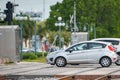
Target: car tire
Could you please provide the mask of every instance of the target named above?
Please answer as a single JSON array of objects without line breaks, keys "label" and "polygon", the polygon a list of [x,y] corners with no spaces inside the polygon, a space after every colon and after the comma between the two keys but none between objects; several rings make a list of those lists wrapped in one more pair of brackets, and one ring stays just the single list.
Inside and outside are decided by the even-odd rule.
[{"label": "car tire", "polygon": [[120,66],[120,59],[116,61],[115,64],[118,66]]},{"label": "car tire", "polygon": [[66,64],[66,59],[63,57],[58,57],[57,59],[56,57],[55,63],[57,67],[65,67],[67,63]]},{"label": "car tire", "polygon": [[109,67],[112,63],[111,59],[108,57],[102,57],[100,60],[100,65],[103,67]]}]

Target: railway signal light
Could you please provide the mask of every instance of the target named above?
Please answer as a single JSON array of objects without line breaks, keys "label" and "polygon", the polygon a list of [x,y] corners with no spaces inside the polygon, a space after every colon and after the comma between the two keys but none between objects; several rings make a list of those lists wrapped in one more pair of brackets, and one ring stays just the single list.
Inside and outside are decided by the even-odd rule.
[{"label": "railway signal light", "polygon": [[5,13],[6,17],[4,20],[8,22],[8,25],[11,25],[13,15],[14,7],[12,3],[11,2],[7,2],[6,5],[7,10],[4,10],[4,15]]}]

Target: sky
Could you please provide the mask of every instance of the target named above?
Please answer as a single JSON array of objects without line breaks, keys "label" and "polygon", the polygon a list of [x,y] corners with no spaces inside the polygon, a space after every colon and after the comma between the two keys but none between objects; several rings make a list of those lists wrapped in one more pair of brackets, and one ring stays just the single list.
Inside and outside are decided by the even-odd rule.
[{"label": "sky", "polygon": [[6,9],[6,3],[9,1],[17,4],[20,5],[15,8],[15,13],[18,13],[20,11],[26,12],[27,11],[38,11],[43,13],[43,18],[46,19],[49,17],[50,7],[52,5],[56,4],[58,2],[62,2],[62,0],[0,0],[0,12],[1,12],[5,11],[3,10]]}]

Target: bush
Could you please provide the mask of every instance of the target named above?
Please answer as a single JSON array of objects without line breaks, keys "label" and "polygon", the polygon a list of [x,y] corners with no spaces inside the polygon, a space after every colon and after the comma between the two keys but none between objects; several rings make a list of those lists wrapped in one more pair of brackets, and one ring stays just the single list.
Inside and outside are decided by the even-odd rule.
[{"label": "bush", "polygon": [[46,57],[48,53],[49,52],[38,52],[37,55],[37,57],[42,57],[44,54],[44,57]]},{"label": "bush", "polygon": [[38,52],[36,55],[38,56],[36,57],[42,57],[42,52]]},{"label": "bush", "polygon": [[47,56],[48,52],[38,52],[37,51],[36,56],[34,52],[26,52],[28,53],[23,53],[22,55],[24,60],[25,59],[34,59],[39,58],[44,56],[45,58]]},{"label": "bush", "polygon": [[47,56],[48,52],[44,52],[44,56]]},{"label": "bush", "polygon": [[32,53],[23,53],[23,59],[36,59],[37,57],[34,53],[30,52]]}]

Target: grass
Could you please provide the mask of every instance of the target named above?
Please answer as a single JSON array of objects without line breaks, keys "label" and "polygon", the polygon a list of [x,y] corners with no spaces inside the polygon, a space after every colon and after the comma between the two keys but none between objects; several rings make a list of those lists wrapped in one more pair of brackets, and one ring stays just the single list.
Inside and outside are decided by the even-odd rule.
[{"label": "grass", "polygon": [[3,63],[6,65],[14,64],[14,62],[5,62],[7,63]]},{"label": "grass", "polygon": [[46,63],[46,57],[41,57],[36,59],[30,60],[32,59],[25,59],[21,61],[23,62],[35,62]]}]

